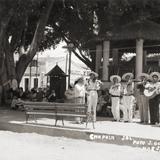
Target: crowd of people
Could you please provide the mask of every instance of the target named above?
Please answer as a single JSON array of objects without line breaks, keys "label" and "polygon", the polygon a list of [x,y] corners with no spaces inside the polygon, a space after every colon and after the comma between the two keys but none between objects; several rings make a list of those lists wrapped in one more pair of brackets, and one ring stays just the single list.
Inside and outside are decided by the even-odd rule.
[{"label": "crowd of people", "polygon": [[[55,90],[51,90],[48,88],[46,89],[38,88],[38,90],[32,88],[31,91],[27,90],[24,92],[23,93],[23,88],[18,88],[15,90],[13,90],[11,91],[13,99],[11,104],[11,108],[14,109],[24,108],[23,107],[23,101],[29,100],[30,101],[35,101],[40,102],[44,101],[53,102],[79,103],[82,104],[87,103],[88,109],[88,113],[89,115],[93,115],[94,119],[95,122],[96,120],[96,111],[98,100],[98,95],[97,91],[101,88],[102,83],[101,81],[96,78],[98,78],[98,74],[94,72],[91,72],[88,79],[84,79],[84,77],[80,77],[75,80],[74,84],[70,84],[68,90],[65,91],[64,95],[65,95],[64,99],[60,101],[56,96]],[[75,120],[79,123],[83,122],[82,121],[82,119],[78,118]]]},{"label": "crowd of people", "polygon": [[[92,116],[93,119],[96,123],[96,118],[97,114],[105,116],[113,116],[113,121],[132,122],[135,115],[136,108],[139,111],[140,123],[147,124],[159,124],[159,110],[160,88],[160,74],[157,72],[153,72],[149,75],[145,73],[141,73],[135,80],[133,73],[126,73],[121,77],[118,75],[114,75],[110,76],[111,86],[102,89],[103,84],[98,78],[98,74],[94,72],[89,73],[89,78],[85,79],[82,76],[75,80],[74,84],[70,84],[68,89],[65,91],[64,95],[65,97],[63,102],[74,103],[78,103],[82,104],[86,103],[88,108],[87,113]],[[23,88],[19,88],[11,91],[13,99],[12,101],[11,108],[15,109],[23,107],[23,100],[35,101],[42,102],[40,101],[57,102],[55,90],[51,90],[48,88],[44,89],[40,88],[37,90],[33,88],[31,91],[27,90],[23,93]],[[76,121],[80,123],[84,120],[77,117]]]},{"label": "crowd of people", "polygon": [[[149,123],[154,125],[159,123],[159,110],[160,90],[160,81],[159,83],[160,78],[160,74],[157,72],[153,72],[149,75],[145,73],[141,73],[135,80],[132,73],[126,73],[121,77],[117,75],[112,75],[110,78],[110,82],[111,80],[112,84],[109,91],[111,96],[111,104],[112,102],[111,108],[113,116],[115,121],[132,122],[134,116],[134,112],[135,106],[137,106],[139,111],[140,121],[140,123],[146,124],[150,124]],[[120,112],[122,111],[122,117],[120,113]]]},{"label": "crowd of people", "polygon": [[49,87],[45,88],[41,89],[43,88],[39,88],[37,89],[33,88],[29,91],[28,89],[24,91],[22,87],[18,87],[20,88],[12,89],[11,88],[11,92],[10,90],[12,100],[11,107],[13,109],[23,109],[23,101],[30,101],[41,102],[43,101],[54,102],[56,101],[56,97],[55,90],[52,90],[50,91]]}]

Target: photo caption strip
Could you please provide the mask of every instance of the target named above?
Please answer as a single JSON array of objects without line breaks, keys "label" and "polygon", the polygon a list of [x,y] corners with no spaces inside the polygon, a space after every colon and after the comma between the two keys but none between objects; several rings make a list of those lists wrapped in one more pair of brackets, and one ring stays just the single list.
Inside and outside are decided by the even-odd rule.
[{"label": "photo caption strip", "polygon": [[156,151],[160,152],[160,140],[158,140],[142,138],[127,136],[116,135],[108,134],[101,134],[93,133],[89,133],[89,140],[91,141],[107,143],[111,144],[124,145],[134,147],[138,147],[143,149],[152,151]]}]

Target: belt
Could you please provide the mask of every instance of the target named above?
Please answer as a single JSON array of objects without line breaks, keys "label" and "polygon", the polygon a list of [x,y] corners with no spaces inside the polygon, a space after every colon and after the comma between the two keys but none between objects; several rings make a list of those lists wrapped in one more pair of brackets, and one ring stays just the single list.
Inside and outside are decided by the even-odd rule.
[{"label": "belt", "polygon": [[119,97],[121,96],[115,95],[111,95],[111,97]]},{"label": "belt", "polygon": [[133,96],[133,94],[127,94],[129,95],[125,94],[127,95],[124,94],[123,96]]}]

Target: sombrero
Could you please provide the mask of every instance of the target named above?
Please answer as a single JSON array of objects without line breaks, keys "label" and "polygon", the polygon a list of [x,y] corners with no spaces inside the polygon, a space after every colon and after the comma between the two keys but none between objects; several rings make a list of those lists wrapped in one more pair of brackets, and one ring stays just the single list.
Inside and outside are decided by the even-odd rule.
[{"label": "sombrero", "polygon": [[110,77],[110,81],[113,82],[113,79],[116,78],[118,79],[118,82],[121,82],[121,77],[117,75],[113,75]]},{"label": "sombrero", "polygon": [[95,75],[93,76],[98,77],[98,74],[97,73],[92,71],[92,72],[89,73],[89,77],[91,75]]},{"label": "sombrero", "polygon": [[125,80],[126,80],[126,77],[129,76],[131,80],[132,79],[133,79],[134,76],[133,73],[128,72],[128,73],[123,74],[122,79]]},{"label": "sombrero", "polygon": [[146,77],[144,78],[149,79],[149,75],[146,73],[140,73],[138,77],[139,80],[141,77]]},{"label": "sombrero", "polygon": [[159,72],[152,72],[150,75],[151,79],[153,76],[157,76],[159,80],[160,79],[160,75]]}]

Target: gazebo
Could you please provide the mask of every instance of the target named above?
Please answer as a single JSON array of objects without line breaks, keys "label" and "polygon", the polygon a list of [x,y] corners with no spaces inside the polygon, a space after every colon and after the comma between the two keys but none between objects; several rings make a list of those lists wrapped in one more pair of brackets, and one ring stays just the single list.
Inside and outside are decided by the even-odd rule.
[{"label": "gazebo", "polygon": [[[136,53],[136,62],[135,66],[133,66],[134,71],[135,69],[135,77],[137,77],[140,73],[144,72],[143,68],[143,64],[145,59],[145,54],[150,53],[152,53],[159,52],[160,48],[160,25],[152,21],[148,20],[137,20],[135,21],[127,24],[123,26],[118,28],[116,31],[109,33],[103,37],[99,37],[94,40],[94,43],[96,43],[96,71],[97,73],[100,67],[101,66],[102,66],[102,80],[104,81],[108,81],[109,77],[109,60],[111,49],[112,51],[112,57],[115,64],[117,63],[118,55],[119,51],[124,52],[132,52]],[[103,57],[103,64],[101,65],[101,61]]]},{"label": "gazebo", "polygon": [[[157,45],[157,41],[159,44],[160,40],[160,25],[154,22],[147,20],[137,20],[122,27],[119,32],[114,35],[115,40],[121,40],[130,41],[128,40],[136,41],[136,45],[135,49],[136,53],[136,62],[135,71],[136,77],[141,73],[144,71],[143,68],[144,52],[144,48],[146,51],[150,49],[151,52],[153,52],[155,46],[159,48],[160,50],[160,46]],[[149,47],[144,47],[147,46]]]},{"label": "gazebo", "polygon": [[46,75],[47,75],[47,79],[49,80],[50,91],[53,90],[55,90],[56,96],[59,99],[63,99],[64,97],[64,93],[66,89],[66,76],[67,76],[57,64],[56,66],[49,71]]}]

